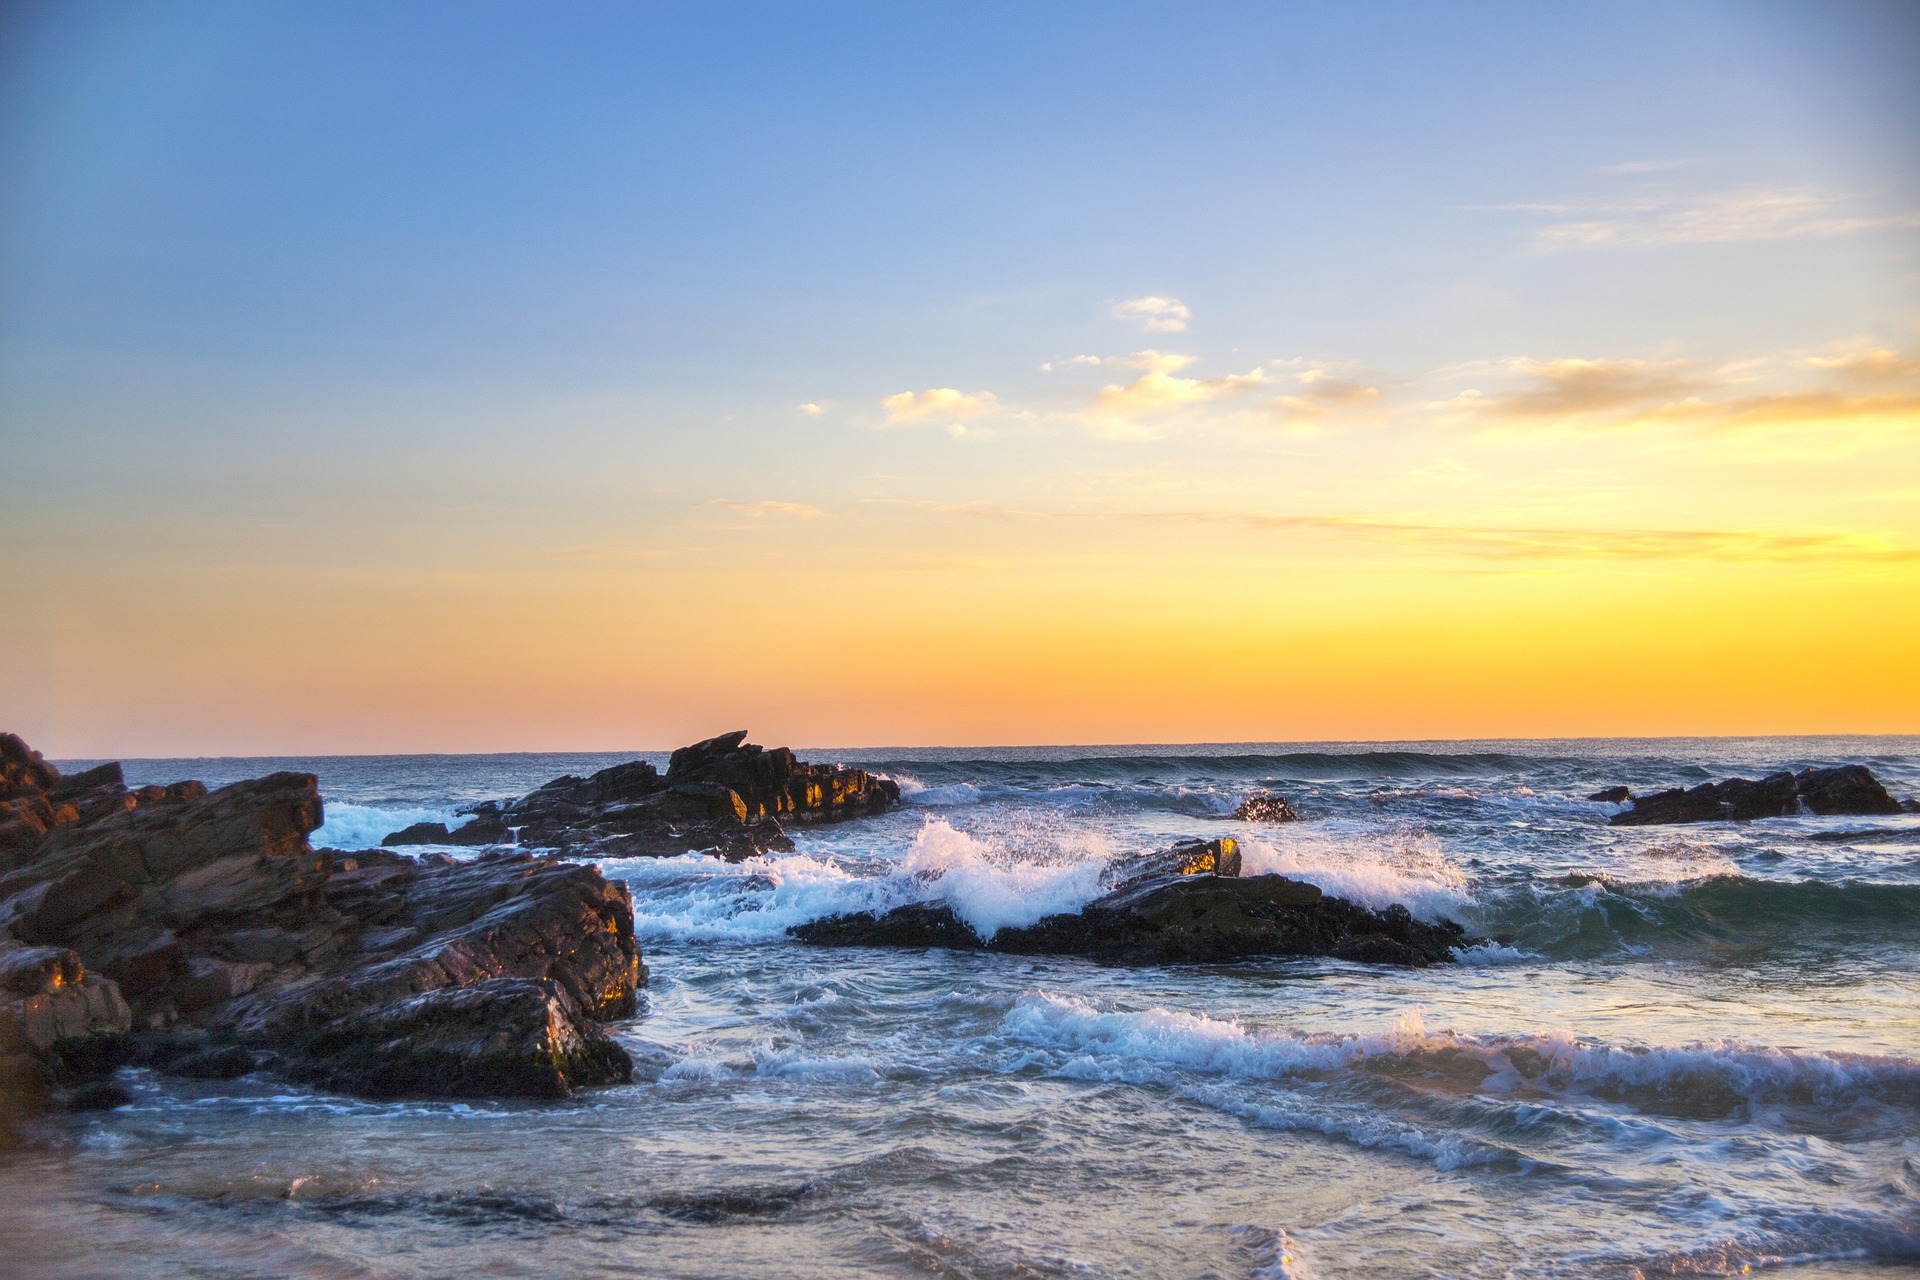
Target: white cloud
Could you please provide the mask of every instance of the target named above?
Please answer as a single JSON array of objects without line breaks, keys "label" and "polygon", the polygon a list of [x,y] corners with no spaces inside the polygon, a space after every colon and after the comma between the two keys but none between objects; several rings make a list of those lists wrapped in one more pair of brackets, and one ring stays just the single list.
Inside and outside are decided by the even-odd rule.
[{"label": "white cloud", "polygon": [[1146,332],[1173,333],[1186,331],[1191,315],[1191,309],[1177,298],[1149,295],[1115,304],[1111,313],[1118,319],[1139,323]]},{"label": "white cloud", "polygon": [[889,425],[917,423],[931,419],[944,419],[950,422],[961,422],[1000,411],[999,401],[991,392],[964,393],[952,388],[934,388],[918,393],[907,391],[886,397],[881,401]]},{"label": "white cloud", "polygon": [[1107,363],[1145,369],[1141,376],[1128,385],[1108,384],[1097,394],[1093,406],[1104,414],[1125,418],[1142,413],[1154,413],[1249,391],[1269,381],[1261,369],[1206,380],[1178,377],[1178,372],[1194,362],[1194,357],[1150,350],[1124,358],[1110,359]]},{"label": "white cloud", "polygon": [[824,407],[816,403],[808,402],[796,406],[798,411],[810,417],[819,417],[824,411]]}]

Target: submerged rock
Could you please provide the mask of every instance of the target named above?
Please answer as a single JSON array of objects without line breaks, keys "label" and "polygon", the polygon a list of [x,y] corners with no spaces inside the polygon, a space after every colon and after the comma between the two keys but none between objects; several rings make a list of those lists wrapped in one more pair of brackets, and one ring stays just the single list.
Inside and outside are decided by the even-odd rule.
[{"label": "submerged rock", "polygon": [[1003,928],[983,940],[947,904],[917,903],[886,912],[843,915],[793,927],[789,934],[806,943],[836,946],[935,947],[1020,954],[1073,955],[1120,963],[1221,962],[1260,956],[1330,956],[1359,961],[1420,967],[1448,960],[1465,941],[1465,931],[1451,921],[1427,925],[1397,903],[1381,913],[1323,893],[1317,886],[1270,874],[1243,878],[1233,840],[1184,845],[1148,859],[1109,893],[1076,912],[1049,916],[1030,926]]},{"label": "submerged rock", "polygon": [[1298,815],[1285,797],[1268,794],[1256,794],[1247,797],[1234,811],[1233,817],[1242,821],[1275,823],[1298,821]]},{"label": "submerged rock", "polygon": [[628,890],[592,868],[516,851],[418,861],[396,853],[313,850],[307,837],[323,820],[316,778],[284,772],[210,791],[197,783],[127,790],[116,766],[65,779],[11,735],[0,736],[0,799],[11,836],[0,848],[0,1091],[29,1100],[15,1112],[43,1110],[80,1064],[143,1055],[164,1069],[210,1079],[246,1073],[261,1056],[286,1075],[359,1092],[554,1097],[576,1087],[627,1079],[631,1065],[600,1024],[633,1013],[643,976]]},{"label": "submerged rock", "polygon": [[899,801],[898,784],[862,770],[800,761],[789,748],[766,749],[746,742],[744,729],[675,750],[663,778],[649,762],[633,761],[585,777],[564,776],[513,802],[477,807],[477,817],[517,831],[520,844],[590,853],[595,857],[668,856],[706,850],[733,861],[793,846],[781,823],[835,822],[884,812]]},{"label": "submerged rock", "polygon": [[1884,815],[1902,812],[1902,807],[1864,766],[1850,765],[1830,768],[1809,768],[1796,773],[1782,771],[1756,781],[1739,778],[1637,797],[1632,808],[1610,818],[1610,825],[1643,825],[1752,820],[1795,815]]}]

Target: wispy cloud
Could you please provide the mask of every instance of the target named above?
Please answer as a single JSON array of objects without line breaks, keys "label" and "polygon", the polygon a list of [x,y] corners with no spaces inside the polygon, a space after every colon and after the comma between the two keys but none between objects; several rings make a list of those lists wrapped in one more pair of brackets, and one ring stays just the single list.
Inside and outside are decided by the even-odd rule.
[{"label": "wispy cloud", "polygon": [[756,520],[761,520],[773,517],[811,519],[824,516],[825,512],[818,507],[810,504],[776,500],[742,501],[723,499],[711,499],[702,505],[723,508]]},{"label": "wispy cloud", "polygon": [[1426,546],[1489,559],[1674,560],[1696,559],[1770,561],[1816,560],[1885,563],[1920,563],[1920,548],[1894,546],[1880,540],[1849,533],[1783,533],[1743,530],[1531,527],[1451,524],[1377,518],[1316,515],[1288,516],[1239,513],[1164,513],[1153,518],[1185,523],[1227,524],[1253,530],[1299,530],[1392,543]]},{"label": "wispy cloud", "polygon": [[824,406],[817,403],[808,402],[796,406],[798,411],[810,417],[819,417],[824,411]]},{"label": "wispy cloud", "polygon": [[1689,361],[1560,359],[1514,361],[1511,368],[1527,381],[1520,389],[1489,395],[1468,391],[1456,403],[1490,417],[1509,418],[1571,417],[1667,401],[1695,394],[1717,385],[1692,374]]},{"label": "wispy cloud", "polygon": [[953,388],[934,388],[921,392],[901,392],[884,398],[881,402],[888,425],[913,424],[934,421],[961,423],[1000,411],[1000,403],[992,392],[965,393]]},{"label": "wispy cloud", "polygon": [[1876,229],[1920,226],[1920,212],[1870,213],[1859,211],[1859,200],[1809,187],[1752,187],[1737,191],[1687,196],[1649,196],[1629,200],[1505,206],[1510,209],[1558,216],[1561,220],[1535,230],[1528,247],[1539,254],[1585,249],[1649,247],[1835,237]]},{"label": "wispy cloud", "polygon": [[[1920,361],[1886,348],[1859,346],[1832,354],[1795,359],[1787,368],[1811,369],[1824,385],[1757,392],[1748,389],[1767,363],[1750,361],[1705,372],[1686,360],[1582,359],[1507,361],[1504,372],[1521,380],[1517,387],[1490,392],[1470,389],[1442,405],[1442,421],[1472,420],[1490,424],[1540,423],[1615,427],[1685,425],[1708,429],[1759,427],[1802,429],[1849,423],[1879,422],[1920,427]],[[1773,361],[1773,376],[1779,378],[1781,362]]]},{"label": "wispy cloud", "polygon": [[1139,323],[1144,331],[1155,333],[1175,333],[1185,331],[1191,318],[1191,309],[1177,298],[1150,295],[1121,302],[1113,306],[1112,313],[1117,319]]},{"label": "wispy cloud", "polygon": [[1378,402],[1382,393],[1380,387],[1351,376],[1343,376],[1325,368],[1314,367],[1303,370],[1294,375],[1299,390],[1275,398],[1269,406],[1285,419],[1317,418],[1333,410],[1359,408]]}]

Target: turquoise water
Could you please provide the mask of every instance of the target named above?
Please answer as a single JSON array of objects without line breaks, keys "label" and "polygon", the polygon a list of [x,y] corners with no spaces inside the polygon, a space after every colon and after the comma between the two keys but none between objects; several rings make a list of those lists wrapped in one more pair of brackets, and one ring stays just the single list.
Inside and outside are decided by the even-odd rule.
[{"label": "turquoise water", "polygon": [[[630,885],[653,979],[644,1015],[616,1030],[641,1067],[638,1082],[555,1105],[368,1104],[255,1079],[200,1085],[129,1072],[134,1107],[60,1122],[53,1147],[0,1160],[0,1247],[20,1275],[399,1275],[1389,1277],[1920,1274],[1920,816],[1613,830],[1586,793],[1623,781],[1639,790],[1810,764],[1865,762],[1898,796],[1920,792],[1920,738],[1373,744],[803,752],[878,768],[902,782],[907,804],[884,818],[797,834],[795,852],[732,866],[694,857],[604,863]],[[1092,898],[1109,862],[1189,835],[1240,836],[1248,873],[1284,872],[1361,901],[1458,919],[1486,941],[1457,966],[1406,972],[1317,960],[1128,970],[1060,959],[802,948],[784,939],[788,925],[840,911],[939,897],[984,933]],[[128,781],[228,780],[292,766],[319,773],[329,812],[316,843],[363,848],[398,827],[631,755],[131,761]],[[1304,821],[1256,828],[1226,817],[1254,789],[1287,794]]]}]

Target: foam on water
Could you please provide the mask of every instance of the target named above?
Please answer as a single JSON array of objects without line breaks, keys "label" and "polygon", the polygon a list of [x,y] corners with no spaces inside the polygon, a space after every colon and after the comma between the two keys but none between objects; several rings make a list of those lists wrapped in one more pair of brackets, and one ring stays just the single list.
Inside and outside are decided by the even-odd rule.
[{"label": "foam on water", "polygon": [[1437,845],[1416,834],[1353,833],[1344,823],[1290,824],[1272,833],[1242,839],[1242,875],[1279,874],[1316,885],[1329,895],[1345,898],[1378,911],[1399,903],[1419,918],[1430,921],[1458,916],[1473,900],[1464,877],[1450,865]]},{"label": "foam on water", "polygon": [[1518,1088],[1691,1090],[1709,1086],[1752,1102],[1831,1105],[1866,1099],[1901,1108],[1920,1108],[1920,1059],[1878,1055],[1804,1052],[1723,1040],[1678,1045],[1618,1046],[1587,1042],[1565,1029],[1509,1036],[1490,1036],[1428,1030],[1421,1010],[1408,1010],[1384,1031],[1335,1036],[1249,1030],[1235,1021],[1157,1008],[1134,1011],[1104,1009],[1078,998],[1039,993],[1024,998],[1004,1016],[1003,1031],[1014,1041],[1074,1052],[1070,1073],[1085,1076],[1150,1064],[1236,1078],[1262,1080],[1359,1068],[1383,1059],[1447,1059],[1454,1071],[1468,1065],[1476,1087],[1498,1091]]},{"label": "foam on water", "polygon": [[424,806],[378,807],[328,799],[324,803],[324,824],[310,836],[313,847],[355,850],[377,848],[384,837],[419,822],[438,822],[454,826],[462,820],[452,807]]}]

